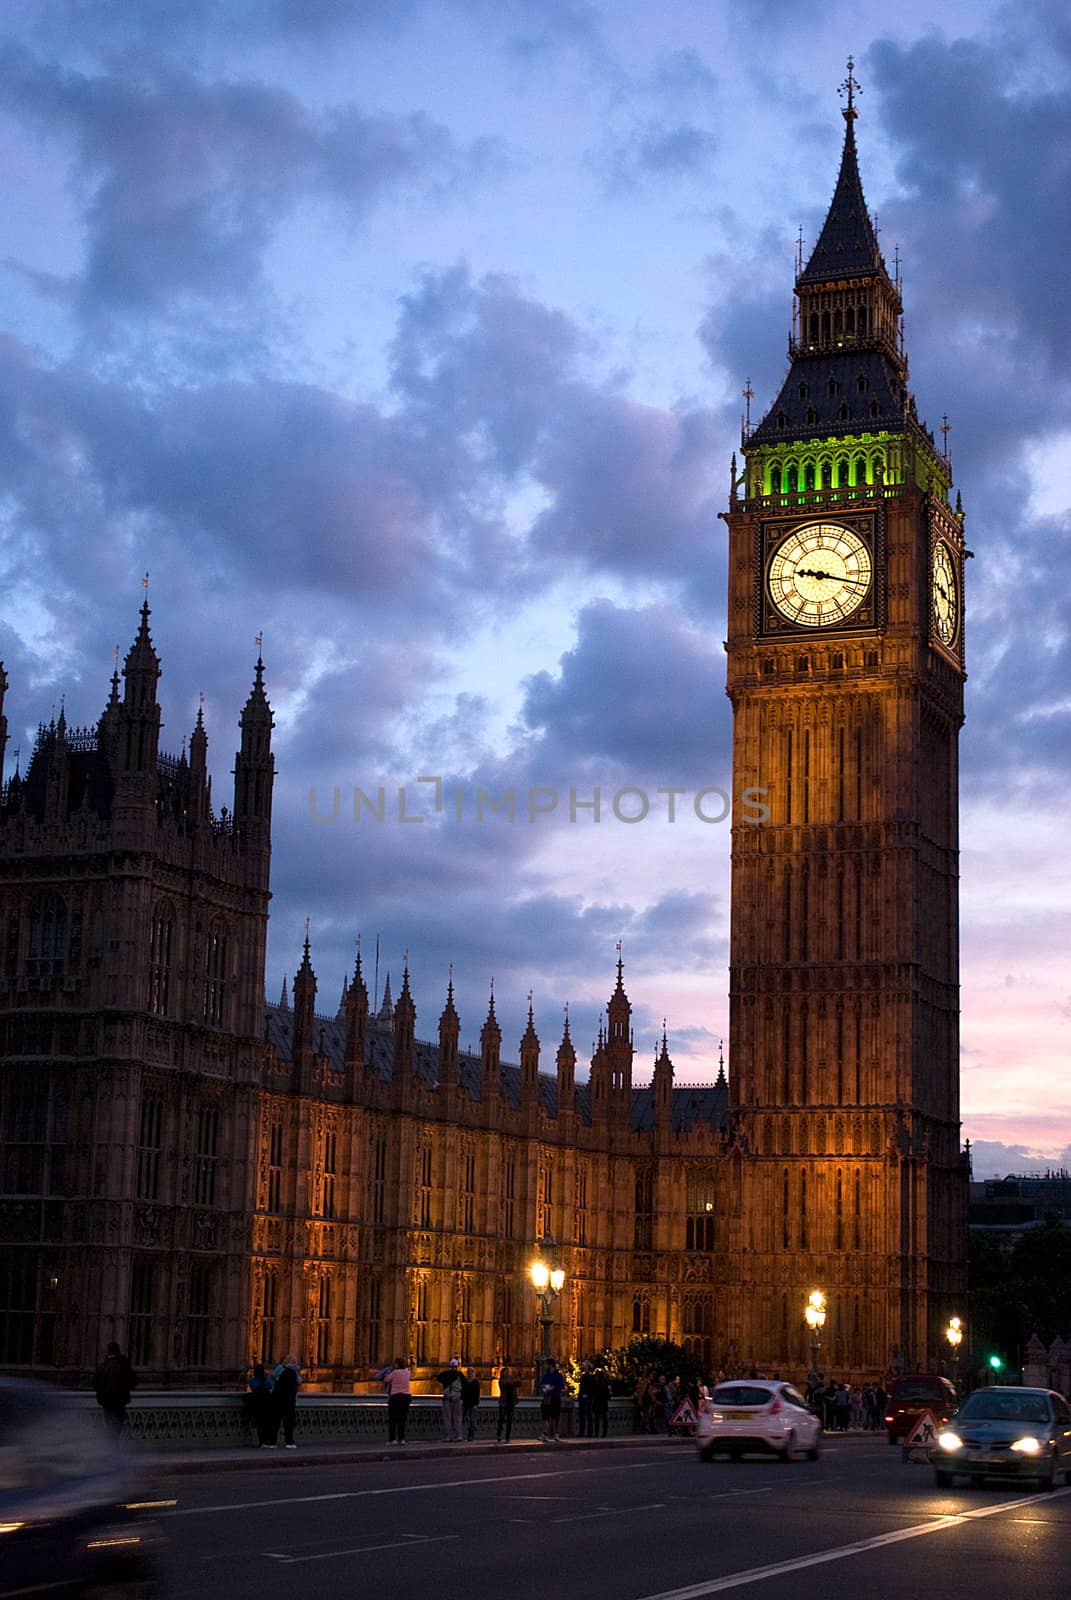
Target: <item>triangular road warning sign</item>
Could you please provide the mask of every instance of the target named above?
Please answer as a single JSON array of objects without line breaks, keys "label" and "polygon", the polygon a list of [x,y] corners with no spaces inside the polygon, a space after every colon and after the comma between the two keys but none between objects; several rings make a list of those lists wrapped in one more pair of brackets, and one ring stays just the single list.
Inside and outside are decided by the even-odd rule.
[{"label": "triangular road warning sign", "polygon": [[697,1421],[697,1413],[690,1400],[686,1398],[679,1403],[670,1420],[670,1426],[694,1426]]},{"label": "triangular road warning sign", "polygon": [[937,1425],[936,1420],[931,1412],[927,1410],[920,1415],[910,1433],[904,1441],[904,1448],[907,1449],[918,1446],[931,1446],[936,1443]]}]

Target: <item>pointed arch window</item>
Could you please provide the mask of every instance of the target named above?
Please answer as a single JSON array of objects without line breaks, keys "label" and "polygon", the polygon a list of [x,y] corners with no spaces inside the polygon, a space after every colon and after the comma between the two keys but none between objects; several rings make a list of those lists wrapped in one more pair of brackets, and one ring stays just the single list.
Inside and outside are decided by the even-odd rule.
[{"label": "pointed arch window", "polygon": [[874,419],[878,418],[880,414],[880,407],[878,401],[871,401],[869,409],[871,418]]},{"label": "pointed arch window", "polygon": [[812,406],[807,408],[806,417],[807,424],[813,424],[817,422],[817,413],[814,407]]},{"label": "pointed arch window", "polygon": [[787,414],[783,411],[779,411],[777,419],[777,425],[779,429],[785,429],[788,425],[788,419]]},{"label": "pointed arch window", "polygon": [[854,335],[855,329],[855,308],[852,306],[848,306],[845,312],[845,332],[849,335]]},{"label": "pointed arch window", "polygon": [[809,393],[807,384],[805,382],[801,382],[798,387],[798,397],[802,400],[807,398]]},{"label": "pointed arch window", "polygon": [[848,421],[850,417],[850,409],[847,403],[842,403],[839,409],[839,417],[841,421]]},{"label": "pointed arch window", "polygon": [[860,337],[864,337],[867,331],[868,320],[867,307],[864,305],[859,307],[858,312],[858,333]]},{"label": "pointed arch window", "polygon": [[203,1021],[210,1026],[221,1027],[225,1024],[230,952],[229,930],[223,918],[217,918],[210,924],[205,954],[205,965]]},{"label": "pointed arch window", "polygon": [[640,1167],[636,1173],[634,1189],[635,1207],[634,1230],[634,1248],[638,1250],[649,1250],[653,1248],[653,1175],[650,1167]]},{"label": "pointed arch window", "polygon": [[866,393],[869,387],[869,383],[867,378],[864,374],[860,374],[857,379],[857,388],[860,393]]},{"label": "pointed arch window", "polygon": [[859,454],[854,459],[853,465],[854,471],[854,483],[858,486],[866,485],[867,479],[867,464],[865,455]]},{"label": "pointed arch window", "polygon": [[820,335],[820,324],[818,312],[811,312],[809,319],[809,337],[812,344],[817,343]]},{"label": "pointed arch window", "polygon": [[842,310],[839,308],[835,310],[833,318],[833,331],[835,337],[840,337],[843,332],[843,317]]},{"label": "pointed arch window", "polygon": [[30,912],[27,972],[30,977],[45,977],[63,975],[67,946],[67,910],[65,901],[56,893],[47,893],[36,897],[32,903]]},{"label": "pointed arch window", "polygon": [[834,397],[839,391],[839,384],[835,378],[831,377],[827,383],[827,394]]},{"label": "pointed arch window", "polygon": [[163,1016],[169,1013],[172,957],[175,918],[173,908],[168,901],[160,901],[153,912],[150,937],[150,984],[149,1009],[153,1014]]},{"label": "pointed arch window", "polygon": [[813,461],[809,461],[805,463],[803,471],[803,486],[805,490],[812,491],[816,488],[816,469]]}]

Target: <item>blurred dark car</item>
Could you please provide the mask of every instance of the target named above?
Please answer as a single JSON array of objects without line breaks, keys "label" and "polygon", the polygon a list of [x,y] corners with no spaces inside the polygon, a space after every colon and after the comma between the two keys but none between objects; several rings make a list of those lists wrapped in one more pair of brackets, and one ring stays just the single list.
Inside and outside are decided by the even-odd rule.
[{"label": "blurred dark car", "polygon": [[935,1375],[914,1375],[898,1378],[892,1382],[888,1396],[885,1420],[889,1443],[893,1445],[906,1439],[921,1415],[929,1411],[938,1428],[956,1413],[957,1397],[955,1388],[946,1377]]},{"label": "blurred dark car", "polygon": [[0,1599],[33,1593],[78,1596],[109,1594],[145,1595],[155,1589],[163,1536],[158,1520],[163,1504],[150,1488],[144,1467],[126,1457],[105,1434],[96,1415],[87,1414],[68,1393],[0,1375]]},{"label": "blurred dark car", "polygon": [[974,1480],[990,1477],[1025,1477],[1035,1481],[1042,1490],[1054,1490],[1061,1476],[1071,1485],[1071,1408],[1059,1393],[1038,1388],[996,1386],[974,1390],[950,1425],[938,1433],[937,1448],[931,1452],[937,1487],[949,1487],[958,1475]]}]

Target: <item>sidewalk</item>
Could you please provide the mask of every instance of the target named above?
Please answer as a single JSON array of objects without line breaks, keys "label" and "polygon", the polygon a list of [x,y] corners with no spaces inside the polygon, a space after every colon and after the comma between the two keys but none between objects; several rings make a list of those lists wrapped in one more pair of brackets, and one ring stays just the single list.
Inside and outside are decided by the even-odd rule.
[{"label": "sidewalk", "polygon": [[[670,1437],[664,1435],[632,1434],[602,1438],[567,1438],[559,1445],[541,1443],[538,1438],[514,1439],[509,1445],[482,1440],[456,1442],[419,1440],[392,1447],[386,1440],[362,1445],[300,1445],[292,1451],[283,1448],[261,1449],[255,1446],[156,1455],[151,1462],[154,1470],[165,1477],[245,1471],[288,1469],[305,1466],[348,1465],[374,1462],[421,1461],[522,1453],[558,1457],[596,1450],[636,1448],[695,1448],[692,1436]],[[883,1433],[859,1431],[824,1435],[826,1443],[884,1441]]]}]

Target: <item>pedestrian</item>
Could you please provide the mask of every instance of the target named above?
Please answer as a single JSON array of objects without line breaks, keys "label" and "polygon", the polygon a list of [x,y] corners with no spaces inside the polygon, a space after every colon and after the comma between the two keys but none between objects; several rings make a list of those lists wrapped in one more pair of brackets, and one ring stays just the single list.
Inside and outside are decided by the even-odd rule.
[{"label": "pedestrian", "polygon": [[548,1358],[542,1377],[542,1392],[541,1415],[543,1427],[541,1442],[549,1442],[560,1443],[559,1432],[562,1398],[565,1385],[565,1381],[554,1358]]},{"label": "pedestrian", "polygon": [[454,1355],[450,1360],[448,1366],[436,1376],[442,1388],[442,1422],[444,1438],[447,1442],[459,1442],[461,1438],[461,1419],[462,1415],[460,1358]]},{"label": "pedestrian", "polygon": [[513,1372],[512,1368],[508,1364],[502,1366],[499,1376],[499,1393],[496,1443],[503,1443],[503,1437],[506,1444],[510,1443],[520,1384],[520,1380]]},{"label": "pedestrian", "polygon": [[388,1422],[388,1444],[404,1445],[408,1413],[411,1402],[411,1371],[404,1356],[396,1356],[384,1380],[384,1389],[387,1394]]},{"label": "pedestrian", "polygon": [[285,1449],[295,1449],[294,1434],[297,1392],[302,1380],[298,1356],[290,1352],[274,1369],[271,1375],[273,1383],[272,1395],[275,1426],[272,1430],[272,1442],[277,1441],[278,1427],[282,1425]]},{"label": "pedestrian", "polygon": [[475,1439],[481,1392],[481,1384],[474,1367],[468,1366],[461,1382],[462,1421],[466,1439],[471,1442]]},{"label": "pedestrian", "polygon": [[594,1388],[592,1363],[585,1359],[581,1364],[578,1382],[577,1415],[578,1433],[580,1437],[593,1436],[593,1398]]},{"label": "pedestrian", "polygon": [[651,1435],[657,1433],[664,1422],[663,1409],[665,1386],[665,1376],[660,1374],[651,1378],[648,1388],[648,1400],[646,1412],[648,1421],[647,1430]]},{"label": "pedestrian", "polygon": [[606,1437],[608,1428],[608,1416],[610,1396],[610,1386],[606,1371],[598,1365],[593,1371],[592,1420],[594,1437]]},{"label": "pedestrian", "polygon": [[835,1392],[833,1405],[836,1431],[848,1431],[851,1399],[847,1383],[841,1381]]},{"label": "pedestrian", "polygon": [[855,1383],[850,1390],[850,1415],[849,1424],[852,1429],[861,1429],[863,1425],[863,1398],[861,1386]]},{"label": "pedestrian", "polygon": [[122,1353],[118,1344],[114,1341],[108,1344],[104,1358],[96,1369],[95,1378],[96,1399],[101,1408],[106,1431],[113,1440],[118,1441],[126,1420],[126,1413],[137,1378],[129,1359]]},{"label": "pedestrian", "polygon": [[669,1377],[664,1385],[663,1392],[662,1408],[664,1421],[667,1434],[672,1431],[672,1420],[676,1411],[680,1389],[680,1377]]},{"label": "pedestrian", "polygon": [[249,1413],[256,1431],[259,1448],[274,1448],[277,1423],[273,1426],[273,1383],[262,1362],[258,1362],[253,1365],[252,1375],[248,1383],[246,1396]]}]

